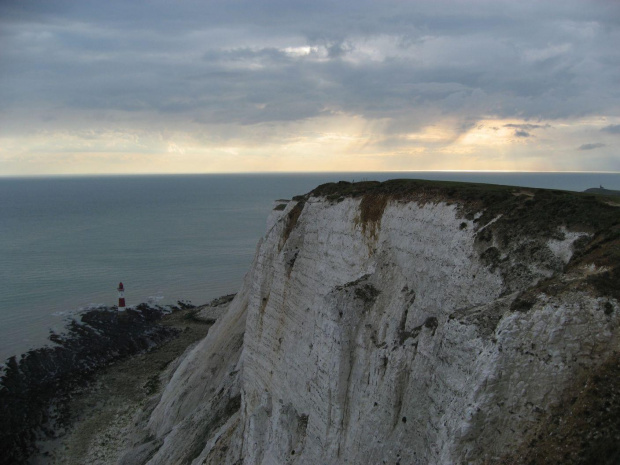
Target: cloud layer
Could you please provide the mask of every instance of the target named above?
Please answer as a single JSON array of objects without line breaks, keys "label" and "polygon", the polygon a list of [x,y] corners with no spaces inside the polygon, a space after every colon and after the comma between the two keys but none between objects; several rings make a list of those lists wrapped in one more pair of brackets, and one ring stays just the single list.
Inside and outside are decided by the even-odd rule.
[{"label": "cloud layer", "polygon": [[[82,171],[135,171],[149,165],[152,171],[210,171],[318,169],[565,169],[620,170],[617,151],[620,129],[620,50],[620,6],[615,2],[553,1],[429,1],[423,2],[381,1],[304,2],[290,1],[74,1],[2,2],[0,11],[0,168],[8,173],[31,172],[35,165],[45,172]],[[583,159],[582,151],[596,148],[598,159]]]}]

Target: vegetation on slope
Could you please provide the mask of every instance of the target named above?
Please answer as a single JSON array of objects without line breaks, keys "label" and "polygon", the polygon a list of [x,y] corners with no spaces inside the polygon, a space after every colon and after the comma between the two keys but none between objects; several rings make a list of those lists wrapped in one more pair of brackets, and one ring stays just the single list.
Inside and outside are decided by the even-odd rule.
[{"label": "vegetation on slope", "polygon": [[497,220],[477,235],[477,240],[490,242],[491,238],[500,245],[510,243],[513,238],[523,236],[545,239],[563,239],[562,227],[568,231],[589,233],[575,244],[575,252],[569,267],[593,264],[606,270],[590,276],[588,283],[602,295],[620,298],[620,208],[612,202],[610,197],[575,192],[486,184],[400,179],[383,182],[370,181],[355,183],[344,182],[323,184],[297,200],[313,196],[324,197],[333,202],[338,202],[348,198],[361,198],[360,209],[360,219],[363,228],[375,232],[385,208],[389,202],[416,202],[423,205],[429,202],[443,202],[456,205],[462,216],[480,226],[487,225],[492,219]]}]

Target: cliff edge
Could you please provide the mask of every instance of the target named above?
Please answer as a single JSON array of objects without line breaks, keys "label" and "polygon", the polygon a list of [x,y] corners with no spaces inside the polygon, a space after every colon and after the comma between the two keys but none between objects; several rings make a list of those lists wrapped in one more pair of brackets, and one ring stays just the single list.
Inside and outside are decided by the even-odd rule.
[{"label": "cliff edge", "polygon": [[620,210],[590,195],[500,186],[398,180],[381,182],[327,184],[275,207],[240,292],[206,338],[182,359],[163,390],[137,421],[132,448],[125,453],[124,463],[175,464],[342,464],[553,463],[616,463],[620,457],[620,375],[618,366],[620,307]]}]

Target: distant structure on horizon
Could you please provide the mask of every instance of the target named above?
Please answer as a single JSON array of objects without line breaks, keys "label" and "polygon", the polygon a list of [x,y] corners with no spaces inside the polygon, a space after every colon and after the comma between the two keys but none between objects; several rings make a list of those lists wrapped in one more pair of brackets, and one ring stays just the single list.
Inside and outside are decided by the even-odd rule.
[{"label": "distant structure on horizon", "polygon": [[118,311],[125,311],[124,287],[122,282],[120,282],[117,291],[118,289],[118,300],[119,298],[118,307]]}]

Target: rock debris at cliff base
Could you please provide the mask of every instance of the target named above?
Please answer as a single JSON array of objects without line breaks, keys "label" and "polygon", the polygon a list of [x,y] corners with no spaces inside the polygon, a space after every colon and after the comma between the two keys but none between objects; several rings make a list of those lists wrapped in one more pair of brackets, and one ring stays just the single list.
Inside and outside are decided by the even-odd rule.
[{"label": "rock debris at cliff base", "polygon": [[[0,463],[14,464],[21,463],[109,463],[105,460],[97,462],[91,453],[104,443],[119,441],[109,433],[104,437],[105,429],[116,426],[122,429],[132,420],[132,414],[146,399],[160,388],[159,373],[195,340],[204,337],[217,313],[222,311],[233,296],[226,296],[215,301],[210,305],[198,307],[179,301],[179,308],[154,307],[144,304],[120,314],[114,309],[102,308],[86,312],[70,324],[65,334],[50,336],[56,345],[30,351],[20,359],[10,358],[1,381],[2,423],[2,438],[3,452]],[[99,455],[105,458],[108,454],[100,453],[113,447],[99,447]],[[208,315],[210,319],[202,319],[201,313]]]}]

